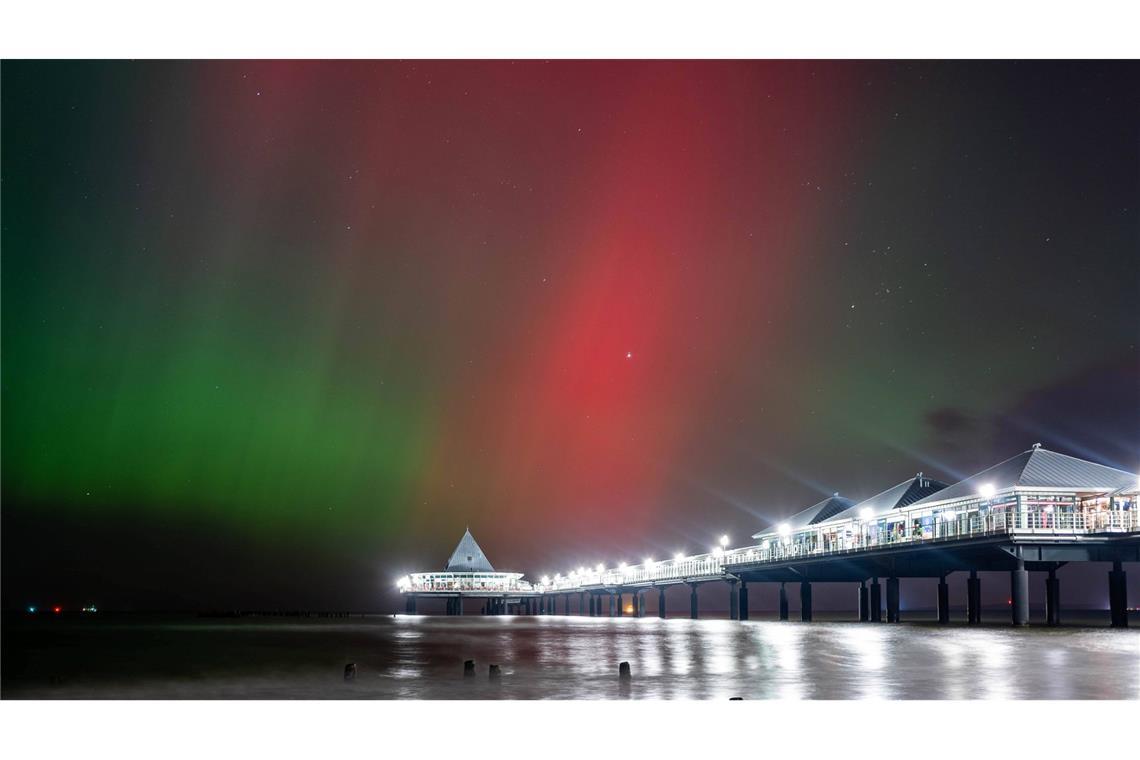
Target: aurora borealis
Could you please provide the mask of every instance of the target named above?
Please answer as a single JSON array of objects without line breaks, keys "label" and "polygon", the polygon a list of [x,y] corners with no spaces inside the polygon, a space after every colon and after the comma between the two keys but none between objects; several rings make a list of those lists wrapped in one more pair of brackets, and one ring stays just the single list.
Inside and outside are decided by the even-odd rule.
[{"label": "aurora borealis", "polygon": [[1140,464],[1138,65],[1134,63],[430,61],[388,62],[5,62],[2,71],[3,590],[6,605],[36,597],[107,606],[375,605],[397,573],[440,564],[468,524],[494,563],[536,575],[575,563],[701,549],[724,531],[738,539],[833,492],[864,498],[920,470],[951,481],[1042,441],[1051,448],[1134,471]]}]

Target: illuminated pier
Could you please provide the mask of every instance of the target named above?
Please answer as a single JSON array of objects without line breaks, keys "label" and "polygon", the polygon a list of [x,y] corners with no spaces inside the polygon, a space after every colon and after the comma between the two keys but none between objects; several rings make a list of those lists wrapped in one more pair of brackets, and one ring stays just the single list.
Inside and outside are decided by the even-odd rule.
[{"label": "illuminated pier", "polygon": [[485,601],[482,611],[487,614],[509,614],[513,612],[528,614],[544,612],[546,595],[524,580],[522,573],[496,571],[468,529],[453,552],[443,571],[414,573],[400,579],[397,585],[405,597],[405,610],[407,614],[416,614],[418,598],[445,598],[447,615],[463,615],[465,598],[475,598]]},{"label": "illuminated pier", "polygon": [[559,609],[597,616],[645,615],[645,595],[657,591],[658,615],[665,617],[664,592],[668,586],[684,585],[690,588],[690,618],[698,618],[697,587],[712,582],[727,584],[730,618],[746,620],[749,616],[748,584],[779,583],[779,619],[788,619],[787,584],[798,584],[802,621],[812,620],[812,583],[858,583],[858,621],[881,622],[884,578],[887,622],[900,622],[900,583],[906,578],[938,578],[936,601],[939,623],[950,622],[947,578],[955,572],[967,572],[967,622],[981,622],[980,570],[1009,572],[1012,624],[1027,625],[1029,571],[1046,572],[1046,623],[1059,624],[1061,617],[1058,569],[1070,562],[1111,562],[1113,569],[1108,574],[1112,626],[1127,627],[1125,562],[1140,561],[1140,516],[1138,475],[1035,447],[950,486],[920,474],[859,503],[836,494],[753,536],[754,544],[732,548],[726,535],[708,553],[580,568],[529,584],[520,575],[484,572],[415,574],[398,582],[413,612],[416,596],[484,596],[493,612],[554,613]]}]

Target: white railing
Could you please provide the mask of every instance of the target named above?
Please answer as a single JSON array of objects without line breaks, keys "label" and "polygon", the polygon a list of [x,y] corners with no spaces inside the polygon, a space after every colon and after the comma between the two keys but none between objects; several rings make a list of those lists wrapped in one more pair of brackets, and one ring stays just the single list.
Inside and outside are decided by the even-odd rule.
[{"label": "white railing", "polygon": [[1004,502],[1001,508],[987,513],[946,511],[940,514],[901,510],[864,521],[855,519],[817,526],[782,536],[774,535],[759,544],[718,552],[619,568],[560,576],[535,586],[535,591],[572,592],[591,588],[683,581],[689,579],[722,575],[735,566],[850,553],[906,544],[959,540],[997,534],[1021,533],[1076,536],[1094,533],[1140,532],[1140,510],[1135,508],[1094,511],[1019,511],[1016,502]]},{"label": "white railing", "polygon": [[537,590],[531,583],[520,579],[517,574],[451,573],[419,573],[408,576],[398,583],[398,588],[405,593],[481,592],[486,593],[532,593]]}]

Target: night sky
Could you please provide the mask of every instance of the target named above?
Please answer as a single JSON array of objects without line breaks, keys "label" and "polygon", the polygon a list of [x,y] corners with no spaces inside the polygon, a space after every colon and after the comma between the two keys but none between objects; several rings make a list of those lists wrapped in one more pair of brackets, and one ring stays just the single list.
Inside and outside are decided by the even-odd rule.
[{"label": "night sky", "polygon": [[[706,550],[724,532],[740,545],[751,533],[832,493],[866,498],[920,471],[950,482],[1042,442],[1046,447],[1135,472],[1140,469],[1140,65],[1126,62],[5,62],[2,68],[2,556],[4,605],[97,603],[106,608],[280,607],[393,609],[392,581],[407,571],[440,568],[468,524],[495,566],[539,576],[583,565]],[[1091,604],[1106,604],[1105,567],[1066,569]]]}]

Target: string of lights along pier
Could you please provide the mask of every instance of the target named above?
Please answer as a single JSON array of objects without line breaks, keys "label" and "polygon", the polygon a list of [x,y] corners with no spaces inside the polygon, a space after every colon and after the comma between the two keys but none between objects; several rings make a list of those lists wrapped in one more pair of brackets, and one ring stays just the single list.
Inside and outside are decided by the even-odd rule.
[{"label": "string of lights along pier", "polygon": [[858,620],[882,622],[885,583],[886,622],[900,622],[900,583],[906,578],[937,578],[938,622],[950,622],[948,576],[967,572],[967,622],[981,623],[981,572],[1009,572],[1011,623],[1020,627],[1029,623],[1029,572],[1045,572],[1046,624],[1055,625],[1061,622],[1059,568],[1073,562],[1111,562],[1108,579],[1111,626],[1127,627],[1126,578],[1122,563],[1140,561],[1140,479],[1137,475],[1035,446],[958,482],[948,484],[919,473],[859,503],[835,494],[752,536],[753,543],[732,548],[730,537],[724,534],[708,552],[692,555],[681,552],[670,558],[582,566],[529,582],[522,573],[496,571],[468,530],[443,571],[410,573],[396,581],[408,614],[416,614],[419,598],[445,597],[447,615],[464,615],[466,599],[477,600],[482,614],[577,614],[595,616],[646,615],[646,596],[656,590],[658,616],[666,617],[665,589],[681,584],[690,587],[690,618],[699,618],[697,587],[711,582],[727,585],[731,619],[749,619],[748,584],[779,583],[779,619],[788,620],[788,583],[798,586],[801,620],[812,620],[812,583],[826,582],[858,583]]}]

